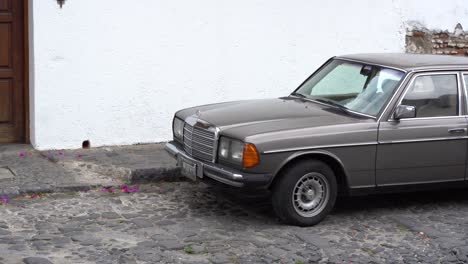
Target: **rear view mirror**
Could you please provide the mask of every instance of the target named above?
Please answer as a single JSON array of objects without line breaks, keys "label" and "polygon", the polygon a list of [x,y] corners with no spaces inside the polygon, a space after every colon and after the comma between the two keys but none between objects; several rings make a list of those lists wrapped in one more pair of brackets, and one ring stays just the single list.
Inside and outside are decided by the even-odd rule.
[{"label": "rear view mirror", "polygon": [[397,120],[404,118],[412,118],[416,117],[416,107],[412,106],[404,105],[399,105],[396,109],[394,115],[394,119]]},{"label": "rear view mirror", "polygon": [[361,68],[360,73],[361,75],[366,76],[370,76],[372,72],[372,66],[366,65],[365,65]]}]

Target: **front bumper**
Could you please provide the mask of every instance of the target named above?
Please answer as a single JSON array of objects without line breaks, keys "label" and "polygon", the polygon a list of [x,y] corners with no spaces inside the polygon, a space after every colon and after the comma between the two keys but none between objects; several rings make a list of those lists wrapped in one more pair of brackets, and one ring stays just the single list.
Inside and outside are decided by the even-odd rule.
[{"label": "front bumper", "polygon": [[272,179],[272,175],[266,174],[256,174],[248,173],[217,164],[203,162],[195,159],[186,154],[186,153],[182,148],[179,143],[173,141],[166,143],[165,150],[177,160],[177,166],[181,166],[181,159],[187,160],[193,163],[197,164],[197,179],[203,180],[206,177],[219,182],[232,186],[237,187],[260,188],[264,188],[268,186]]}]

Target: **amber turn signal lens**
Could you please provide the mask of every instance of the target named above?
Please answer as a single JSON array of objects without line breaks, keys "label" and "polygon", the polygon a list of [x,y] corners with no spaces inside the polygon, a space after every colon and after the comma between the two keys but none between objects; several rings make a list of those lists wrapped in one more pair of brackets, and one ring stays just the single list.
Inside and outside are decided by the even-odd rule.
[{"label": "amber turn signal lens", "polygon": [[259,164],[260,162],[259,155],[257,150],[254,144],[249,143],[244,146],[243,155],[243,167],[246,168],[250,168],[255,166]]}]

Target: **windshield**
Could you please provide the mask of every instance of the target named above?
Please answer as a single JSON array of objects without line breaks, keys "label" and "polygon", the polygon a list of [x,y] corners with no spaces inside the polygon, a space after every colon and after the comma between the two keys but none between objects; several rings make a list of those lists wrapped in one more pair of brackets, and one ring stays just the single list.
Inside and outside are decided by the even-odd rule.
[{"label": "windshield", "polygon": [[295,93],[296,94],[308,98],[327,103],[346,109],[373,116],[377,116],[394,92],[404,75],[404,72],[382,67],[358,63],[339,60],[332,60],[319,71],[307,80]]}]

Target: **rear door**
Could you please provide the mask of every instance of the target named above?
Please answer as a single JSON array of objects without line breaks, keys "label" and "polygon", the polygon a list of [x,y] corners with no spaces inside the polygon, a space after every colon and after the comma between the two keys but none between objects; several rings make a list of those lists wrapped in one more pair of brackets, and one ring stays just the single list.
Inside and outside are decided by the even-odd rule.
[{"label": "rear door", "polygon": [[415,106],[417,114],[415,118],[396,120],[391,119],[380,122],[376,163],[376,182],[378,186],[456,181],[464,180],[468,146],[467,139],[467,121],[464,115],[463,102],[464,89],[462,89],[461,76],[458,72],[431,72],[415,74],[400,99],[399,104]]}]

